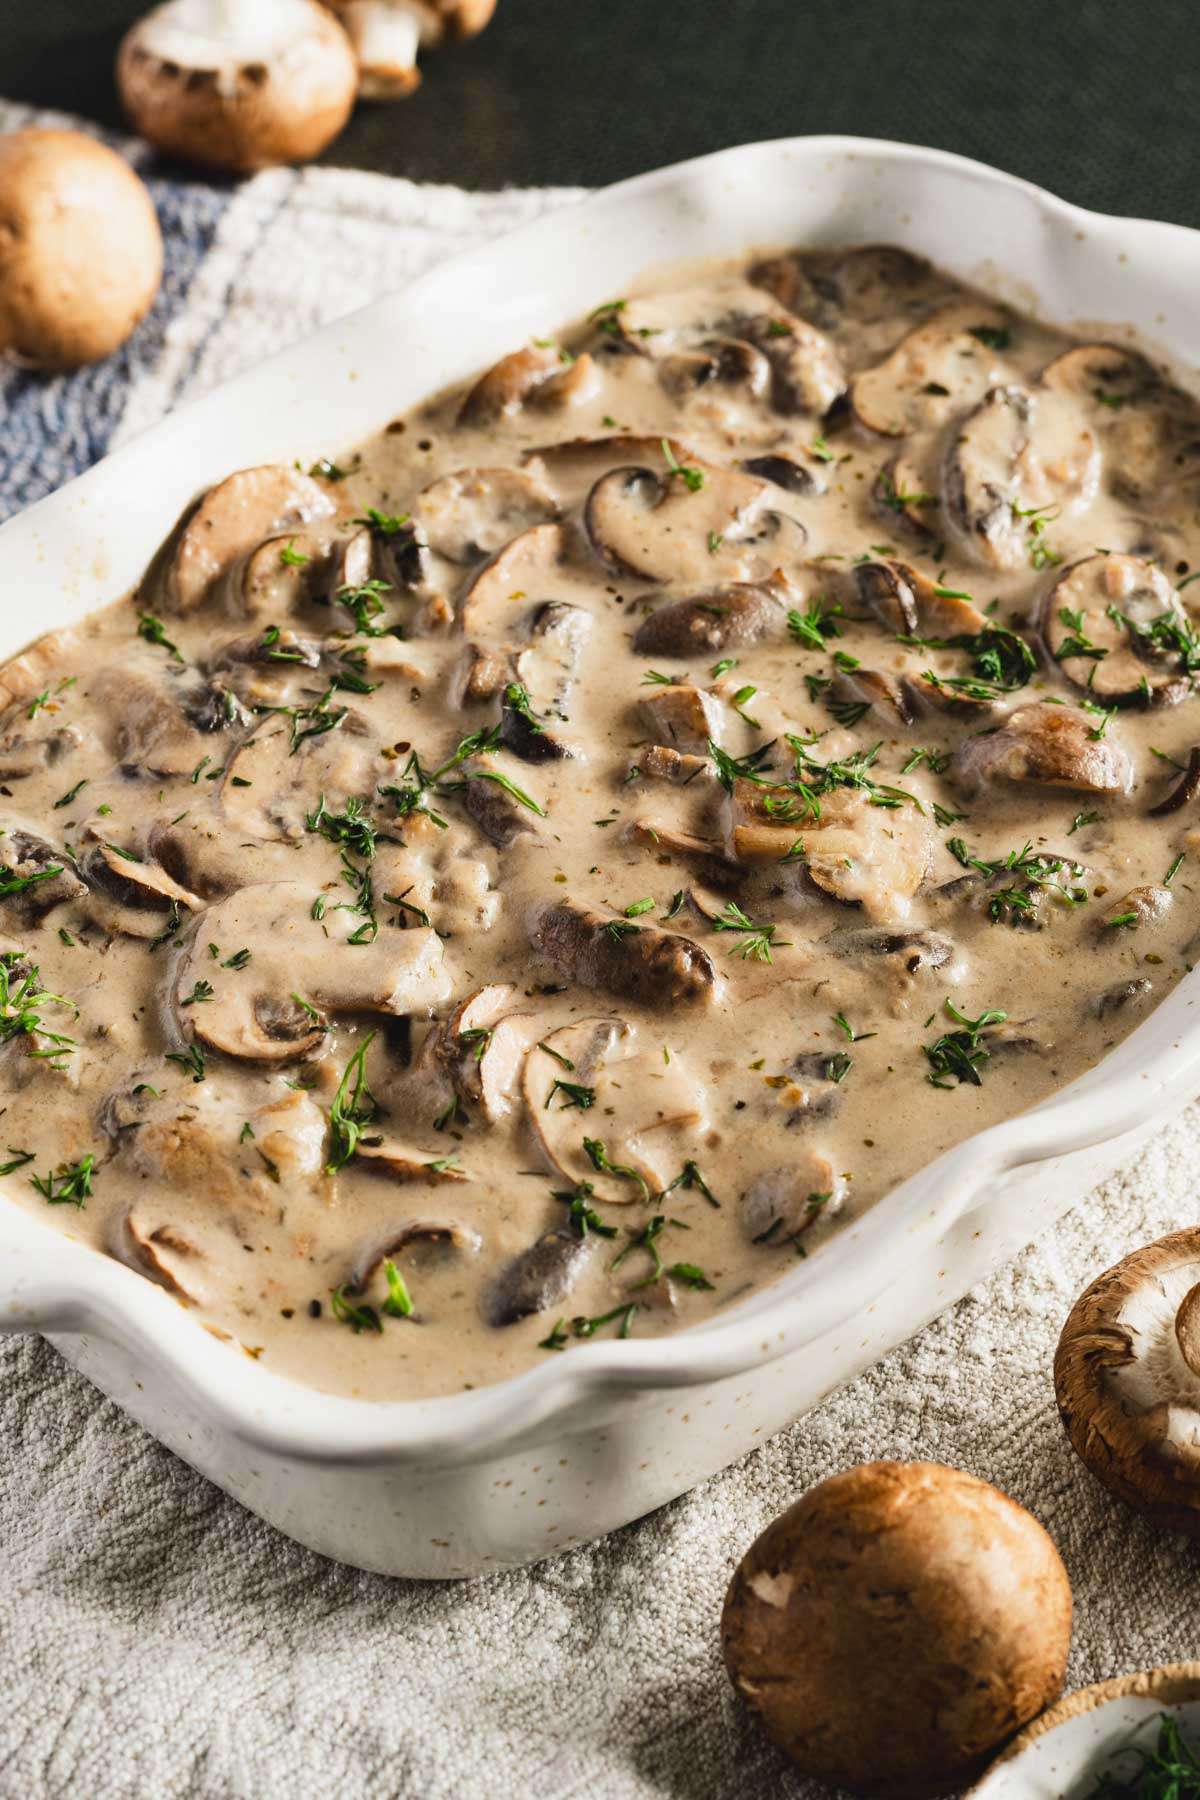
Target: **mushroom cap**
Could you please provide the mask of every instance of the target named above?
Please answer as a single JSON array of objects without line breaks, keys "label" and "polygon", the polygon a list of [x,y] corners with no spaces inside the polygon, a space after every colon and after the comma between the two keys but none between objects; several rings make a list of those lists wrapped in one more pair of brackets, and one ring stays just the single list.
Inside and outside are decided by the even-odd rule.
[{"label": "mushroom cap", "polygon": [[315,0],[259,0],[255,6],[230,4],[228,0],[166,0],[131,27],[118,51],[117,80],[122,102],[134,128],[161,150],[189,161],[243,175],[276,164],[306,161],[318,155],[346,125],[358,91],[358,65],[348,37],[335,18]]},{"label": "mushroom cap", "polygon": [[773,1739],[804,1772],[836,1785],[894,1800],[943,1792],[962,1785],[990,1753],[1061,1692],[1070,1637],[1071,1599],[1066,1571],[1051,1540],[1032,1515],[995,1488],[963,1472],[930,1463],[878,1462],[842,1471],[809,1491],[758,1538],[734,1573],[722,1618],[722,1644],[731,1681]]},{"label": "mushroom cap", "polygon": [[163,250],[157,216],[146,188],[119,154],[79,132],[29,129],[0,136],[0,349],[41,370],[68,369],[101,359],[122,344],[152,305],[161,281]]},{"label": "mushroom cap", "polygon": [[1200,1342],[1196,1320],[1200,1307],[1200,1229],[1190,1227],[1135,1251],[1095,1280],[1077,1300],[1063,1328],[1053,1366],[1059,1411],[1071,1444],[1091,1472],[1115,1494],[1161,1527],[1200,1539]]}]

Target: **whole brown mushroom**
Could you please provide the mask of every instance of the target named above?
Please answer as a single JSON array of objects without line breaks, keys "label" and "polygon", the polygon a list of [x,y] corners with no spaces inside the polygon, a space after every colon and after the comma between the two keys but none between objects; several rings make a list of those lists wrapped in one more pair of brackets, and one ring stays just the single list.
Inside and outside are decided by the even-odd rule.
[{"label": "whole brown mushroom", "polygon": [[243,175],[272,165],[306,161],[318,155],[346,125],[357,95],[358,65],[349,40],[331,12],[314,0],[166,0],[130,28],[118,51],[117,80],[122,102],[134,128],[163,152],[202,165]]},{"label": "whole brown mushroom", "polygon": [[0,136],[0,352],[42,370],[63,370],[100,360],[122,344],[152,305],[162,277],[163,246],[155,210],[145,186],[117,153],[79,132],[30,129]]},{"label": "whole brown mushroom", "polygon": [[739,1565],[727,1594],[722,1621],[723,1651],[732,1683],[771,1737],[805,1773],[858,1793],[911,1800],[961,1788],[1001,1745],[1061,1692],[1070,1637],[1071,1597],[1065,1568],[1046,1532],[1028,1512],[988,1483],[938,1464],[879,1462],[844,1470],[809,1491],[758,1538]]},{"label": "whole brown mushroom", "polygon": [[1073,1447],[1093,1474],[1109,1489],[1161,1527],[1200,1539],[1200,1229],[1192,1227],[1168,1236],[1134,1252],[1094,1281],[1076,1302],[1064,1326],[1055,1358],[1054,1373],[1059,1411]]},{"label": "whole brown mushroom", "polygon": [[324,0],[339,17],[350,36],[360,65],[360,94],[367,99],[403,98],[414,91],[421,79],[417,54],[451,40],[462,40],[479,34],[491,20],[497,0]]}]

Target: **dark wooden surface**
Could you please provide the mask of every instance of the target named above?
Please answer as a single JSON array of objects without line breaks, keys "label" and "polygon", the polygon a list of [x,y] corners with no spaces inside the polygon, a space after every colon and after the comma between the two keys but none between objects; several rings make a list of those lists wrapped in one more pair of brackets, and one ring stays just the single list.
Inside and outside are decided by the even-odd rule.
[{"label": "dark wooden surface", "polygon": [[[495,22],[477,42],[427,59],[424,87],[408,102],[363,107],[325,160],[479,188],[536,183],[601,184],[670,161],[754,138],[825,130],[899,138],[951,148],[1031,178],[1082,204],[1200,224],[1200,183],[1193,144],[1200,19],[1193,0],[1057,0],[1006,0],[1002,7],[955,0],[500,0]],[[0,94],[119,123],[110,67],[121,30],[144,8],[135,0],[0,0]]]}]

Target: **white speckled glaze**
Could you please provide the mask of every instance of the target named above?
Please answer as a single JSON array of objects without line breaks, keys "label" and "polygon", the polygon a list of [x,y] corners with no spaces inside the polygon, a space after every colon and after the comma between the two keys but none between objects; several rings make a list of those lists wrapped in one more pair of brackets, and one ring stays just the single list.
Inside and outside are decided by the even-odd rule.
[{"label": "white speckled glaze", "polygon": [[[941,1311],[1130,1156],[1141,1140],[1200,1087],[1199,973],[1192,975],[1099,1067],[1044,1105],[961,1145],[905,1184],[780,1282],[705,1326],[667,1339],[590,1342],[500,1385],[433,1401],[372,1404],[310,1392],[216,1341],[164,1291],[5,1201],[0,1182],[0,1331],[41,1330],[74,1365],[188,1462],[280,1529],[323,1554],[376,1571],[425,1578],[473,1575],[534,1560],[617,1527],[687,1490],[799,1415]],[[451,262],[190,405],[0,530],[0,659],[132,586],[189,499],[235,465],[313,457],[362,440],[412,403],[625,288],[650,266],[783,244],[885,241],[902,244],[1048,321],[1129,327],[1185,367],[1193,354],[1200,236],[1179,227],[1086,214],[1024,183],[940,152],[842,137],[748,145],[636,179]]]},{"label": "white speckled glaze", "polygon": [[1139,1759],[1126,1748],[1153,1749],[1160,1719],[1168,1713],[1176,1720],[1184,1738],[1194,1749],[1200,1742],[1200,1664],[1192,1662],[1118,1678],[1073,1693],[1048,1710],[1015,1739],[998,1762],[969,1791],[968,1800],[1088,1800],[1101,1773],[1113,1773],[1128,1782],[1139,1772]]}]

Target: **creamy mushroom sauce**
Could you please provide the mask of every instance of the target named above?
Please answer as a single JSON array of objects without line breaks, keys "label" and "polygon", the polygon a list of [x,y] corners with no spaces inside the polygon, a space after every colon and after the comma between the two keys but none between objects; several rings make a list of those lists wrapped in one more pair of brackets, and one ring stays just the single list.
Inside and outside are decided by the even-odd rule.
[{"label": "creamy mushroom sauce", "polygon": [[651,1336],[702,1320],[767,1283],[947,1146],[1041,1098],[1100,1058],[1181,975],[1195,928],[1193,794],[1200,785],[1187,581],[1196,553],[1200,434],[1193,405],[1127,349],[1075,342],[970,293],[895,249],[788,254],[607,303],[557,345],[522,346],[471,388],[439,397],[333,468],[242,471],[203,497],[133,597],[32,648],[0,676],[0,914],[7,982],[0,1049],[7,1191],[175,1294],[219,1335],[316,1388],[377,1398],[436,1395],[493,1380],[604,1335]]}]

